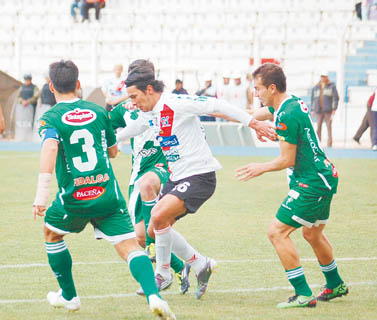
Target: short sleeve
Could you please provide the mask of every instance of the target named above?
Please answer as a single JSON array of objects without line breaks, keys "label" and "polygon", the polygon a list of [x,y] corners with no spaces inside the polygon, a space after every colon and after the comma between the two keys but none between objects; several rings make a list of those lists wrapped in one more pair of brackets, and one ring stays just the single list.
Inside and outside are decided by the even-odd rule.
[{"label": "short sleeve", "polygon": [[60,141],[58,132],[56,128],[49,122],[47,118],[42,117],[39,121],[39,125],[38,132],[42,140],[42,144],[45,140],[49,139],[53,139],[59,142]]},{"label": "short sleeve", "polygon": [[106,137],[107,143],[108,149],[116,144],[116,138],[112,124],[111,120],[110,113],[106,112],[107,120]]},{"label": "short sleeve", "polygon": [[109,115],[110,115],[111,123],[113,130],[115,130],[119,128],[123,128],[126,127],[126,123],[124,119],[124,115],[127,110],[123,107],[123,103],[118,105],[113,109],[112,109]]},{"label": "short sleeve", "polygon": [[292,114],[282,114],[280,117],[279,121],[276,122],[276,132],[280,141],[285,141],[292,144],[297,144],[298,140],[299,124],[296,118],[292,117]]}]

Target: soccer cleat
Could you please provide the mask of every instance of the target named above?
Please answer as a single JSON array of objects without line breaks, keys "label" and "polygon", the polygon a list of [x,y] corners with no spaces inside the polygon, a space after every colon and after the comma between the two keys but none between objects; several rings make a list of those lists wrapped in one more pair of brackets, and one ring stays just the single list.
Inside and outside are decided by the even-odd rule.
[{"label": "soccer cleat", "polygon": [[[165,290],[169,288],[172,285],[174,278],[172,274],[170,279],[167,279],[169,280],[163,278],[160,274],[156,274],[155,279],[156,284],[159,291]],[[137,296],[138,295],[144,296],[145,294],[141,286],[136,292]]]},{"label": "soccer cleat", "polygon": [[57,292],[49,292],[47,295],[47,300],[50,304],[51,305],[56,308],[63,308],[63,307],[67,309],[71,312],[74,312],[79,310],[81,305],[79,297],[77,296],[68,301],[62,296],[62,289],[61,289]]},{"label": "soccer cleat", "polygon": [[169,320],[176,320],[176,318],[174,314],[170,309],[167,302],[163,300],[159,297],[156,295],[152,295],[150,296],[149,297],[149,305],[152,312],[152,313],[160,319]]},{"label": "soccer cleat", "polygon": [[145,247],[145,252],[153,264],[154,263],[156,262],[156,260],[155,244],[154,243],[150,243],[149,245]]},{"label": "soccer cleat", "polygon": [[320,301],[328,301],[334,299],[334,298],[343,296],[348,294],[349,290],[347,286],[343,281],[341,284],[340,284],[336,287],[332,289],[325,287],[323,289],[316,298]]},{"label": "soccer cleat", "polygon": [[167,279],[163,278],[163,276],[158,273],[155,275],[155,279],[157,287],[159,291],[165,290],[167,289],[172,285],[174,278],[172,274],[170,274],[170,279]]},{"label": "soccer cleat", "polygon": [[206,291],[208,286],[208,282],[211,275],[214,271],[217,265],[217,264],[215,260],[210,258],[206,258],[206,264],[204,268],[197,274],[197,283],[196,298],[199,299],[204,295]]},{"label": "soccer cleat", "polygon": [[176,273],[177,280],[180,287],[180,292],[181,294],[185,294],[188,290],[190,286],[189,279],[189,275],[191,267],[188,263],[185,263],[184,267],[183,268],[180,272]]},{"label": "soccer cleat", "polygon": [[317,297],[313,296],[293,295],[295,296],[290,297],[287,302],[278,303],[277,308],[282,309],[300,307],[310,307],[308,308],[316,307],[316,298]]}]

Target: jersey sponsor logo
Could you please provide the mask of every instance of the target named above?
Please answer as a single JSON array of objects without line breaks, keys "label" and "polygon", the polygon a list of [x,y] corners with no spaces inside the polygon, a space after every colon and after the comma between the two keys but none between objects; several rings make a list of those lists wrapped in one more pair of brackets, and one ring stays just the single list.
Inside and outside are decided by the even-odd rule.
[{"label": "jersey sponsor logo", "polygon": [[144,158],[148,157],[157,153],[159,151],[155,148],[151,148],[147,149],[143,149],[138,153]]},{"label": "jersey sponsor logo", "polygon": [[79,126],[88,124],[92,122],[96,119],[96,113],[91,110],[87,109],[80,109],[78,108],[74,110],[66,112],[62,117],[62,122],[69,125],[75,126]]},{"label": "jersey sponsor logo", "polygon": [[277,127],[278,130],[282,130],[283,131],[287,130],[287,125],[285,123],[279,122],[281,123],[278,123],[276,127]]},{"label": "jersey sponsor logo", "polygon": [[174,111],[165,104],[162,111],[160,113],[160,135],[164,137],[166,137],[171,136],[174,119]]},{"label": "jersey sponsor logo", "polygon": [[90,184],[96,184],[108,181],[109,180],[110,180],[109,176],[106,172],[103,176],[103,174],[99,174],[95,176],[91,175],[92,176],[81,177],[75,178],[74,181],[74,186],[78,186]]},{"label": "jersey sponsor logo", "polygon": [[310,187],[308,185],[303,183],[299,182],[299,184],[297,184],[301,187],[306,188]]},{"label": "jersey sponsor logo", "polygon": [[309,112],[309,108],[307,106],[304,102],[305,101],[299,100],[300,107],[301,109],[304,113],[308,113]]},{"label": "jersey sponsor logo", "polygon": [[161,168],[165,166],[164,163],[156,163],[155,166],[157,168]]},{"label": "jersey sponsor logo", "polygon": [[325,159],[324,162],[324,163],[326,166],[327,167],[331,167],[332,171],[332,173],[333,177],[338,178],[338,172],[334,165],[333,165],[329,159]]},{"label": "jersey sponsor logo", "polygon": [[170,162],[174,162],[180,159],[180,156],[178,152],[175,148],[166,150],[164,150],[164,154],[167,161]]},{"label": "jersey sponsor logo", "polygon": [[158,135],[157,140],[160,144],[160,146],[164,149],[162,150],[172,147],[177,146],[179,145],[179,141],[176,135],[172,135],[174,136],[162,137],[164,136],[159,136]]},{"label": "jersey sponsor logo", "polygon": [[88,187],[85,187],[78,190],[73,193],[73,197],[77,200],[84,200],[84,201],[97,199],[98,198],[104,194],[105,190],[105,188],[98,186],[92,186]]},{"label": "jersey sponsor logo", "polygon": [[317,143],[315,142],[311,136],[310,131],[312,130],[309,128],[304,128],[305,132],[306,130],[307,138],[308,140],[311,148],[313,152],[314,157],[314,161],[316,162],[320,161],[320,158],[319,160],[318,155],[320,151],[320,149],[318,147]]},{"label": "jersey sponsor logo", "polygon": [[46,125],[46,121],[42,120],[40,120],[39,124],[39,128]]}]

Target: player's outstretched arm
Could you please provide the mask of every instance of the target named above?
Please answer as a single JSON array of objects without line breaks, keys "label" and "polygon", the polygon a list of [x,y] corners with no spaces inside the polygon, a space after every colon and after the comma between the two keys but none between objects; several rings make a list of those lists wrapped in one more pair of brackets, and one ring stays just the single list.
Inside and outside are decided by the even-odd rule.
[{"label": "player's outstretched arm", "polygon": [[269,162],[261,163],[251,163],[237,169],[236,174],[237,179],[242,181],[246,181],[250,179],[261,175],[266,172],[278,171],[294,166],[296,158],[297,145],[293,144],[283,141],[280,142],[281,155],[273,160]]},{"label": "player's outstretched arm", "polygon": [[50,192],[50,185],[53,171],[55,167],[57,154],[58,154],[58,141],[54,139],[48,139],[43,142],[40,159],[40,171],[39,175],[38,180],[37,190],[35,199],[33,203],[33,208],[32,212],[33,214],[33,218],[36,219],[36,216],[44,216],[44,212],[46,208]]},{"label": "player's outstretched arm", "polygon": [[249,124],[249,127],[255,130],[257,135],[257,138],[261,141],[266,143],[266,139],[264,139],[264,137],[268,139],[272,141],[276,141],[277,137],[277,136],[274,125],[271,124],[267,122],[261,121],[254,119],[252,119]]}]

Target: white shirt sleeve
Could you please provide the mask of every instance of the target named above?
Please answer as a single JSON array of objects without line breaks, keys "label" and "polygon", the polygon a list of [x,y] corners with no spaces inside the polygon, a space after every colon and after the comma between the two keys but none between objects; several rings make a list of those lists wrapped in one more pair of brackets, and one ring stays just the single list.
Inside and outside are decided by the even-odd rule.
[{"label": "white shirt sleeve", "polygon": [[219,112],[237,120],[247,126],[248,126],[253,117],[248,113],[222,99],[218,99],[210,97],[196,96],[186,96],[185,98],[181,98],[175,109],[180,112],[189,114],[198,115],[198,116],[203,115]]},{"label": "white shirt sleeve", "polygon": [[142,118],[138,117],[139,121],[132,120],[134,121],[126,121],[127,126],[121,130],[116,133],[116,138],[118,142],[124,141],[134,137],[142,133],[148,129],[149,129],[148,123],[144,122]]},{"label": "white shirt sleeve", "polygon": [[232,118],[237,120],[246,126],[248,126],[250,122],[251,121],[252,121],[254,117],[245,111],[229,103],[225,100],[221,99],[215,99],[213,109],[215,109],[211,112],[219,112],[224,114]]}]

